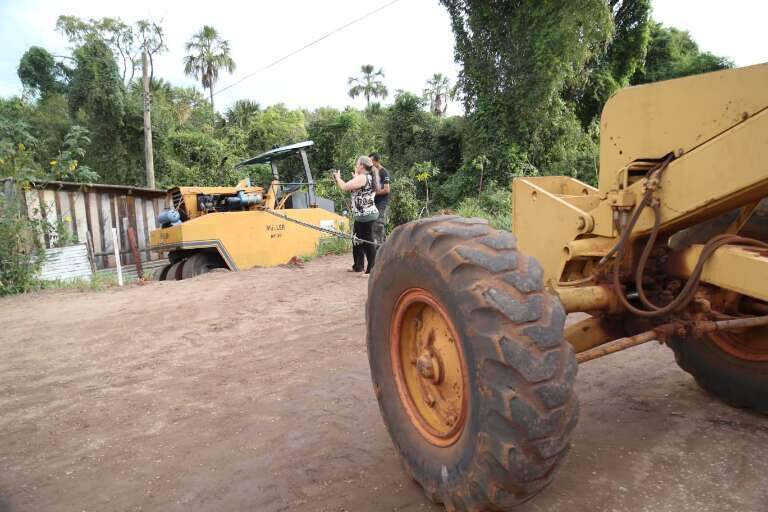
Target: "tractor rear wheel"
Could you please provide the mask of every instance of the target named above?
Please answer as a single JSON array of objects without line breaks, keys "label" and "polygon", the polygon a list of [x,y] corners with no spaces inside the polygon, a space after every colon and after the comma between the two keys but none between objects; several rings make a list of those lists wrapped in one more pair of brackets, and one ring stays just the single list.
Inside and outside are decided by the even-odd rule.
[{"label": "tractor rear wheel", "polygon": [[164,281],[167,277],[168,271],[173,264],[169,263],[157,269],[152,276],[152,280],[159,281]]},{"label": "tractor rear wheel", "polygon": [[207,273],[216,268],[223,268],[223,263],[218,255],[208,252],[196,252],[186,259],[183,266],[182,277],[184,279],[188,279],[203,274]]},{"label": "tractor rear wheel", "polygon": [[720,332],[706,334],[700,337],[672,338],[668,343],[674,352],[678,365],[693,376],[699,386],[732,406],[753,409],[763,414],[768,414],[768,327],[757,327],[740,331]]},{"label": "tractor rear wheel", "polygon": [[182,273],[184,264],[186,260],[182,259],[170,265],[166,275],[165,280],[171,281],[176,280],[180,280],[183,278]]},{"label": "tractor rear wheel", "polygon": [[559,301],[543,289],[541,266],[516,250],[516,240],[510,233],[494,230],[483,220],[441,216],[398,226],[381,249],[370,279],[366,314],[368,351],[374,387],[385,424],[410,476],[419,483],[433,501],[444,503],[450,511],[506,510],[531,498],[549,484],[569,448],[570,437],[577,420],[578,404],[573,388],[577,367],[572,349],[563,337],[565,314]]}]

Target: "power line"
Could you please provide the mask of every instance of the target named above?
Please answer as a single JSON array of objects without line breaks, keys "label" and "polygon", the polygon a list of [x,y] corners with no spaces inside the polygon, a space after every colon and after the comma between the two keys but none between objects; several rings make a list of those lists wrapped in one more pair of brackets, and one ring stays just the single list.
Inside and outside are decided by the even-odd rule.
[{"label": "power line", "polygon": [[284,56],[279,58],[260,69],[246,75],[237,81],[215,92],[214,96],[232,88],[255,75],[268,69],[293,56],[312,46],[361,21],[383,10],[400,1],[401,0],[393,0],[351,21],[339,27],[317,39],[312,41]]}]

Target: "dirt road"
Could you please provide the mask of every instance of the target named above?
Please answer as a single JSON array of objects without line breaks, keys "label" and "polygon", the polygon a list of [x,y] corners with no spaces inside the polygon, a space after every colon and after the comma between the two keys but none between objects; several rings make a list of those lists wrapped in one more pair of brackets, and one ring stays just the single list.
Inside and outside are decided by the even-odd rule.
[{"label": "dirt road", "polygon": [[[187,281],[153,283],[102,292],[55,292],[0,300],[0,512],[11,511],[439,511],[404,474],[381,421],[370,383],[364,341],[365,277],[345,272],[351,257],[320,258],[300,268],[259,269],[237,274],[217,273]],[[768,420],[721,404],[698,389],[692,380],[675,366],[671,351],[649,344],[582,366],[577,385],[583,409],[570,456],[551,487],[520,511],[768,511]]]}]

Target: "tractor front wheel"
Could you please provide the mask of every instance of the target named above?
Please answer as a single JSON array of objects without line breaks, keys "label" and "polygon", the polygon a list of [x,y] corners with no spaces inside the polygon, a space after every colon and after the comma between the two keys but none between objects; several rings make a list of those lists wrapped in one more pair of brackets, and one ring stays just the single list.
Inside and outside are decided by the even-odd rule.
[{"label": "tractor front wheel", "polygon": [[381,249],[370,279],[366,313],[368,351],[374,388],[386,426],[410,476],[421,485],[431,499],[457,511],[505,510],[529,499],[549,484],[568,450],[570,437],[578,417],[578,404],[573,388],[577,367],[571,346],[563,339],[564,311],[558,300],[543,289],[541,266],[517,251],[515,238],[509,233],[490,228],[484,220],[442,216],[398,226]]}]

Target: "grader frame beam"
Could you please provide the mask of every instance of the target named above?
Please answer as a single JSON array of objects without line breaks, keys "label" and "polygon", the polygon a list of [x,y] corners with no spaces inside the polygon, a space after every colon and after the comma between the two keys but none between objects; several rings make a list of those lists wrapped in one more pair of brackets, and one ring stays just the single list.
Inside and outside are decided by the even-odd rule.
[{"label": "grader frame beam", "polygon": [[[704,264],[701,281],[730,290],[764,301],[768,301],[768,251],[732,246],[724,246],[716,251],[712,257]],[[699,259],[703,245],[696,244],[687,249],[674,252],[666,264],[666,271],[672,275],[682,278],[688,278]]]}]

